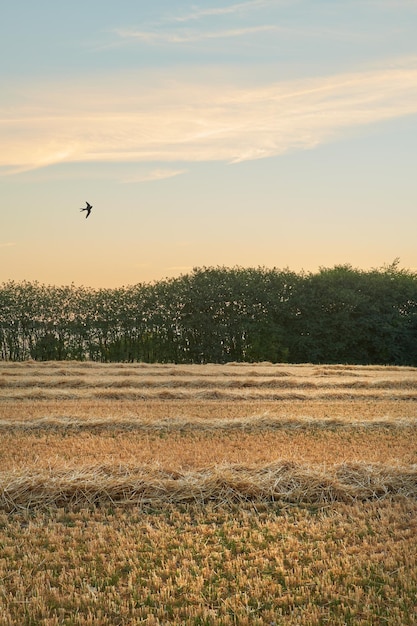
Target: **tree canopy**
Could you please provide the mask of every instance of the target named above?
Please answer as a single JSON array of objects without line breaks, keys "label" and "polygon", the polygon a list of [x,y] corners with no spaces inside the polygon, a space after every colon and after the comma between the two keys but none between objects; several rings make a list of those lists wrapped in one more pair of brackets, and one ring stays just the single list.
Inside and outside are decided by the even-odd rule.
[{"label": "tree canopy", "polygon": [[7,282],[0,285],[0,358],[8,360],[64,360],[129,361],[191,363],[250,361],[417,365],[417,274],[400,268],[395,260],[390,266],[366,271],[343,265],[321,269],[315,273],[296,273],[286,269],[205,267],[195,269],[189,274],[148,284],[142,284],[114,289],[94,289],[71,286],[49,286],[33,282]]}]

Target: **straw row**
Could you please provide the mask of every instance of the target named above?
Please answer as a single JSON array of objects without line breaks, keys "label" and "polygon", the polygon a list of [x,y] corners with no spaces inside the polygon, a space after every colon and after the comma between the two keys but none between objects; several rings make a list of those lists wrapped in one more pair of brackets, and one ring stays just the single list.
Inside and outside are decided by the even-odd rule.
[{"label": "straw row", "polygon": [[[143,378],[139,376],[133,376],[129,378],[113,377],[97,377],[94,381],[94,389],[175,389],[179,388],[188,389],[218,389],[222,390],[237,389],[277,389],[281,390],[290,389],[324,390],[328,388],[346,390],[350,389],[379,390],[392,389],[417,390],[417,378],[405,378],[401,380],[361,380],[335,381],[327,378],[318,382],[310,379],[290,377],[286,378],[272,376],[268,378],[247,378],[224,376],[201,377],[176,375],[171,377],[159,376]],[[47,388],[72,389],[88,388],[92,386],[92,380],[87,377],[83,378],[70,376],[50,377],[11,377],[1,376],[0,381],[0,388],[5,389]]]},{"label": "straw row", "polygon": [[29,359],[25,361],[2,361],[6,370],[15,370],[28,369],[41,370],[45,372],[59,370],[66,373],[69,369],[76,369],[80,371],[91,370],[104,371],[113,369],[116,365],[119,370],[129,371],[148,370],[153,374],[159,371],[181,370],[181,372],[198,372],[199,370],[207,372],[207,368],[225,371],[233,371],[233,375],[240,372],[278,371],[300,371],[311,370],[318,374],[328,374],[335,372],[342,374],[353,372],[402,372],[406,371],[415,372],[417,368],[412,366],[386,365],[332,364],[319,365],[311,363],[273,363],[268,361],[254,362],[231,361],[223,364],[216,363],[196,364],[186,364],[135,362],[121,362],[103,363],[95,361],[73,361],[69,360],[59,361],[55,360],[49,361],[39,361]]},{"label": "straw row", "polygon": [[10,390],[0,389],[0,401],[21,400],[39,401],[44,400],[125,400],[135,401],[148,400],[196,400],[207,401],[211,400],[234,401],[281,401],[290,400],[294,401],[317,400],[329,401],[364,400],[376,402],[388,400],[417,401],[417,391],[410,391],[401,389],[395,390],[390,388],[378,390],[344,389],[337,391],[331,389],[322,391],[316,390],[303,391],[298,389],[277,391],[258,389],[225,390],[216,388],[210,389],[189,389],[185,387],[176,389],[162,388],[158,390],[145,388],[136,390],[132,388],[114,389],[98,389],[94,387],[89,387],[77,389],[44,389],[34,387],[26,389],[18,389]]},{"label": "straw row", "polygon": [[323,505],[334,502],[348,502],[374,500],[398,495],[413,498],[417,498],[417,466],[393,466],[360,463],[329,466],[309,466],[283,461],[262,467],[248,467],[237,465],[219,465],[198,470],[172,472],[155,467],[101,466],[72,469],[32,471],[22,469],[0,474],[0,509],[9,512],[56,507],[73,508],[97,506],[162,506],[168,504],[198,504],[215,503],[221,506],[229,506],[237,502],[310,504]]},{"label": "straw row", "polygon": [[164,433],[211,432],[234,432],[239,431],[252,433],[266,431],[304,431],[315,430],[350,431],[362,429],[367,432],[378,430],[417,430],[417,418],[392,418],[388,417],[363,420],[357,420],[338,418],[287,417],[276,417],[268,415],[257,415],[239,418],[199,418],[173,417],[158,419],[125,418],[121,417],[98,418],[92,417],[81,419],[65,416],[45,417],[36,419],[10,420],[0,420],[0,432],[17,433],[15,432],[34,433],[51,432],[58,433],[79,432],[92,433],[121,432],[140,432],[152,434]]}]

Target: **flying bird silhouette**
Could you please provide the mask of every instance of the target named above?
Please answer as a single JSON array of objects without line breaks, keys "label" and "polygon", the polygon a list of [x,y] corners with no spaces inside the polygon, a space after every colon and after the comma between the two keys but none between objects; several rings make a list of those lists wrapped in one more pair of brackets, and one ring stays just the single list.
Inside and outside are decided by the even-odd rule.
[{"label": "flying bird silhouette", "polygon": [[91,204],[89,204],[86,200],[86,205],[88,205],[84,208],[80,209],[81,212],[86,211],[87,211],[86,218],[88,218],[91,212],[92,208],[93,208]]}]

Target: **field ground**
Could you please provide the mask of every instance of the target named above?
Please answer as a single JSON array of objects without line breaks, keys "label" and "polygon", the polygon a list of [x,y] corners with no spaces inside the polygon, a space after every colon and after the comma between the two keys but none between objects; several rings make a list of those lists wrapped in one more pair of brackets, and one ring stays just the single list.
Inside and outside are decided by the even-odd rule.
[{"label": "field ground", "polygon": [[305,625],[379,624],[414,625],[417,621],[417,369],[400,367],[248,364],[196,365],[103,364],[68,362],[0,363],[0,624],[86,624]]}]

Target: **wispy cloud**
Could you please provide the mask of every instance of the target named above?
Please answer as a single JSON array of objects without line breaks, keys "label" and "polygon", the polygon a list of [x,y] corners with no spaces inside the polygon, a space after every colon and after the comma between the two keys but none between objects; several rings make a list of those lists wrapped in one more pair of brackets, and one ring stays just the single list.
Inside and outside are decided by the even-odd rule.
[{"label": "wispy cloud", "polygon": [[122,182],[125,183],[152,182],[175,177],[183,174],[188,171],[185,169],[155,169],[148,172],[142,173],[123,179]]},{"label": "wispy cloud", "polygon": [[[285,31],[277,25],[270,24],[244,25],[227,28],[219,28],[217,23],[216,27],[211,30],[204,29],[199,25],[189,29],[185,26],[187,22],[200,22],[207,18],[213,17],[232,16],[239,14],[243,15],[249,11],[278,4],[290,4],[301,0],[251,0],[246,2],[235,3],[227,6],[206,8],[195,8],[187,14],[175,16],[171,15],[166,16],[158,21],[141,28],[117,28],[111,31],[119,38],[105,44],[95,45],[94,50],[103,50],[120,47],[128,42],[139,42],[147,44],[185,44],[220,39],[227,39],[252,35],[269,31]],[[173,30],[173,25],[177,27]]]},{"label": "wispy cloud", "polygon": [[194,20],[198,20],[206,17],[224,15],[238,13],[244,11],[252,10],[273,4],[277,4],[277,0],[251,0],[253,1],[242,2],[222,7],[214,7],[206,9],[197,9],[185,15],[172,18],[178,22],[184,22]]},{"label": "wispy cloud", "polygon": [[0,248],[8,248],[16,246],[16,243],[14,242],[9,242],[1,243],[0,241]]},{"label": "wispy cloud", "polygon": [[225,30],[205,31],[195,31],[191,30],[174,32],[125,30],[117,30],[116,33],[120,38],[130,40],[136,40],[151,44],[154,43],[190,43],[213,39],[224,39],[245,36],[270,31],[275,31],[279,30],[277,26],[273,25],[261,25],[257,26],[238,28]]},{"label": "wispy cloud", "polygon": [[364,3],[373,6],[378,9],[385,9],[392,10],[406,9],[417,10],[417,0],[368,0]]},{"label": "wispy cloud", "polygon": [[[191,81],[176,82],[153,78],[148,83],[131,77],[112,81],[107,77],[101,89],[87,84],[67,85],[37,85],[32,94],[34,108],[14,106],[13,112],[0,113],[0,166],[16,171],[43,167],[57,163],[81,162],[98,163],[108,162],[181,163],[207,161],[235,162],[279,155],[289,151],[307,149],[342,137],[352,129],[412,114],[417,114],[417,57],[368,71],[269,84],[232,87],[223,84]],[[147,180],[182,174],[182,166],[150,170]]]}]

